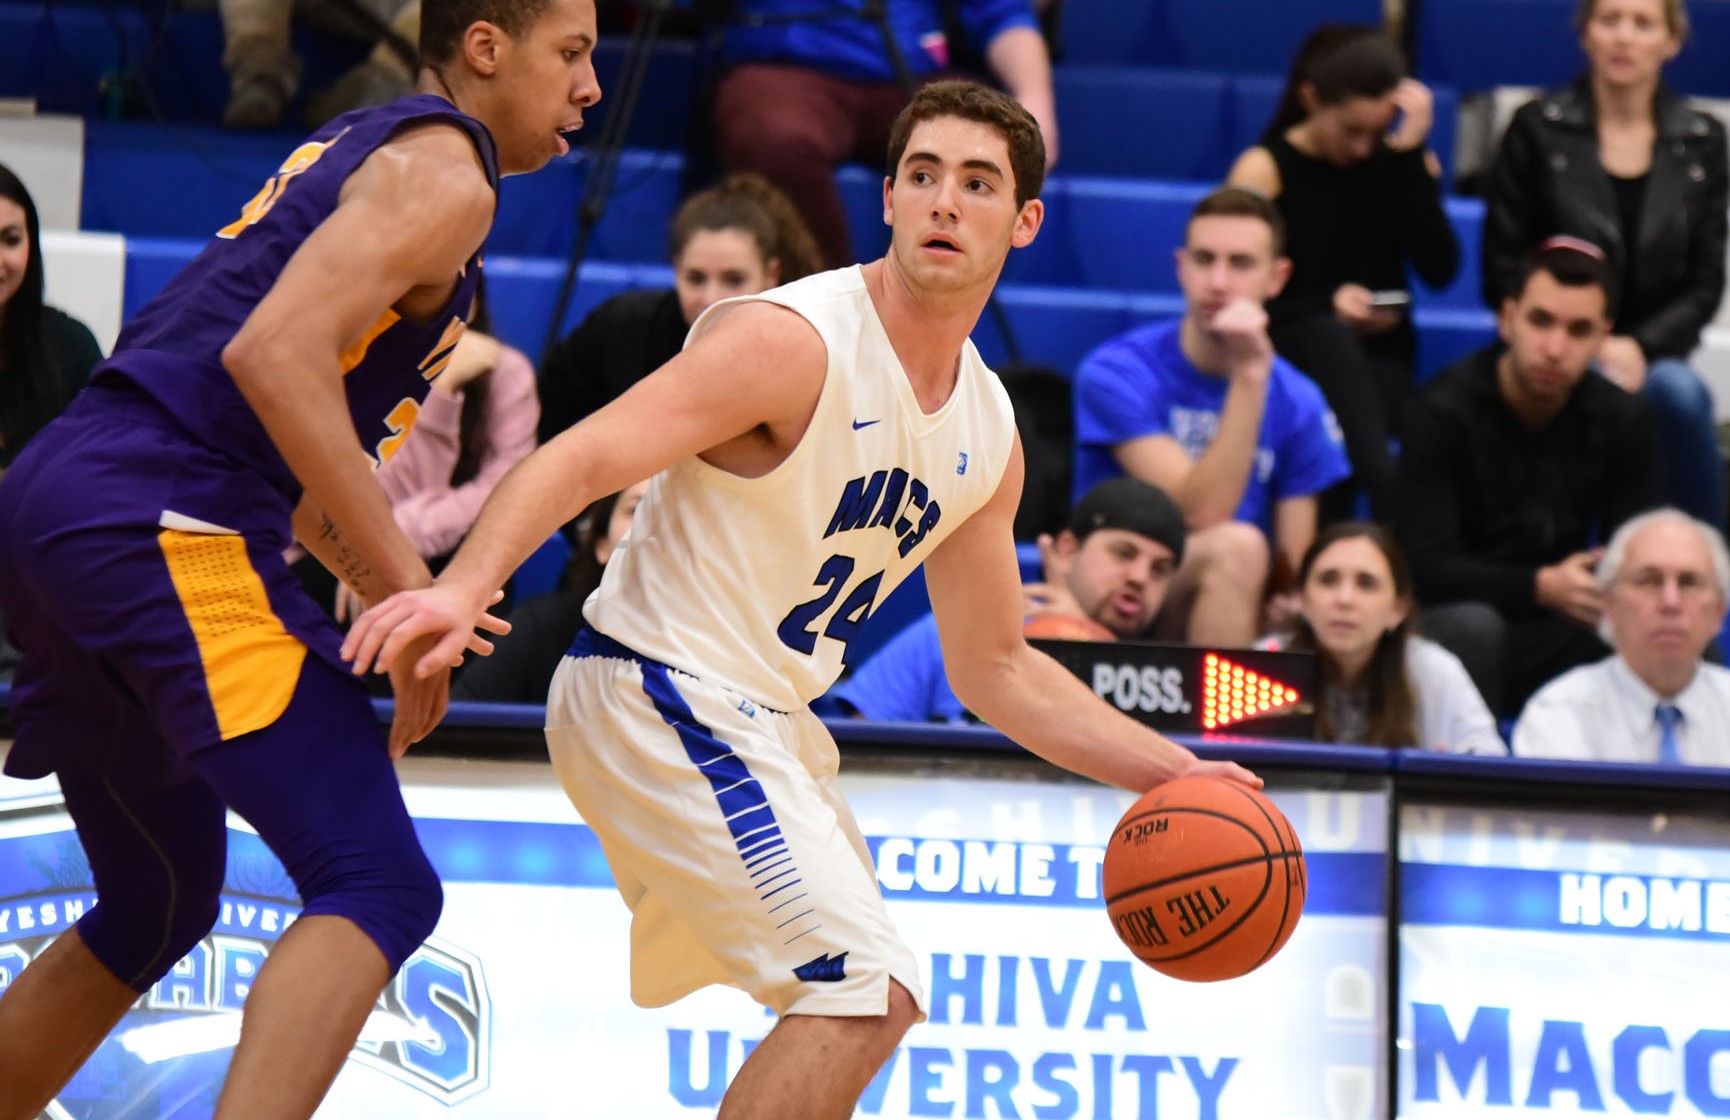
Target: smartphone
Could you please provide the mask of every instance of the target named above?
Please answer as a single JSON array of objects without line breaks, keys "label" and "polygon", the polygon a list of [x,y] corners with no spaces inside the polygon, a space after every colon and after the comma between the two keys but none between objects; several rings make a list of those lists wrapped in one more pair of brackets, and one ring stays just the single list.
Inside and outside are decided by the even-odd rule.
[{"label": "smartphone", "polygon": [[1402,290],[1379,290],[1370,292],[1370,306],[1386,308],[1404,307],[1410,304],[1411,297],[1409,292]]}]

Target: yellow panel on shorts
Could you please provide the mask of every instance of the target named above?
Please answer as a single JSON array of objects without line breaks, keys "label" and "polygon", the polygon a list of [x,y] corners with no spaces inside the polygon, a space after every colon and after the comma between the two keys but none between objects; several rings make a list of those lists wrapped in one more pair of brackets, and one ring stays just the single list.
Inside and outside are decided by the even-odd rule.
[{"label": "yellow panel on shorts", "polygon": [[207,688],[223,741],[269,726],[279,718],[292,698],[306,653],[306,646],[286,629],[271,607],[263,582],[252,566],[242,536],[205,534],[166,529],[159,533],[159,541],[173,582],[200,651]]}]

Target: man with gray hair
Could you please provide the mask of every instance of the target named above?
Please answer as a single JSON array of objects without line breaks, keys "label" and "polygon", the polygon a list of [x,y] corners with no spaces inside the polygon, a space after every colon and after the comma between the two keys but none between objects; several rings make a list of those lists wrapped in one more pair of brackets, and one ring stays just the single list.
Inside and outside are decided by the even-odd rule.
[{"label": "man with gray hair", "polygon": [[1613,537],[1595,572],[1605,603],[1598,630],[1615,651],[1608,659],[1567,672],[1538,691],[1523,711],[1511,741],[1515,756],[1730,767],[1730,670],[1701,660],[1708,645],[1720,630],[1730,598],[1730,556],[1719,530],[1668,507],[1630,519]]}]

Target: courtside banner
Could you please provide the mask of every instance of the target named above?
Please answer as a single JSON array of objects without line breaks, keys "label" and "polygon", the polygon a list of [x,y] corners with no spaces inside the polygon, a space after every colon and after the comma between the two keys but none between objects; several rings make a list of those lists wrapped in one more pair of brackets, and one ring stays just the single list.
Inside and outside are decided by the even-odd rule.
[{"label": "courtside banner", "polygon": [[1592,815],[1412,804],[1401,815],[1399,1049],[1400,1116],[1415,1119],[1531,1116],[1730,1117],[1730,821],[1668,815]]},{"label": "courtside banner", "polygon": [[[1135,962],[1114,936],[1098,892],[1104,840],[1132,797],[1087,783],[1007,778],[983,763],[962,774],[877,767],[842,780],[867,836],[892,917],[919,959],[931,1020],[914,1028],[863,1097],[859,1116],[1142,1120],[1369,1120],[1385,1110],[1387,798],[1384,792],[1273,790],[1307,847],[1311,894],[1305,915],[1282,954],[1248,978],[1204,986],[1168,980]],[[404,765],[405,789],[425,844],[446,885],[446,907],[435,935],[391,983],[319,1115],[324,1118],[564,1117],[600,1120],[713,1117],[728,1080],[775,1021],[740,992],[712,988],[664,1009],[639,1010],[627,998],[629,914],[614,890],[600,850],[543,765],[425,760]],[[296,914],[293,889],[260,841],[231,819],[230,870],[216,931],[136,1006],[46,1115],[106,1120],[210,1117],[251,980]],[[93,903],[88,870],[64,812],[43,807],[0,817],[0,987]]]}]

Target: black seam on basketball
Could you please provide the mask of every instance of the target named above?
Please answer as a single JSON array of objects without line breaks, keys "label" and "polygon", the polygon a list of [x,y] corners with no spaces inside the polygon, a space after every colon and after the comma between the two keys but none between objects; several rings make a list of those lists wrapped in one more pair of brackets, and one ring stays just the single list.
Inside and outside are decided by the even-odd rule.
[{"label": "black seam on basketball", "polygon": [[[1235,784],[1226,783],[1233,791],[1250,803],[1269,825],[1280,845],[1282,853],[1302,854],[1301,845],[1296,836],[1295,829],[1281,813],[1280,818],[1285,823],[1286,831],[1282,833],[1278,822],[1267,811],[1272,802],[1265,802],[1263,797]],[[1287,849],[1288,835],[1291,847]]]},{"label": "black seam on basketball", "polygon": [[[1307,865],[1293,825],[1281,815],[1285,822],[1285,833],[1281,832],[1279,825],[1267,812],[1260,799],[1241,788],[1233,787],[1235,791],[1248,800],[1267,821],[1279,840],[1283,856],[1297,855],[1298,859],[1298,875],[1307,902]],[[1268,947],[1249,971],[1259,968],[1271,958],[1295,930],[1295,921],[1290,932],[1286,930],[1286,919],[1291,915],[1293,885],[1290,876],[1289,860],[1286,868],[1288,876],[1280,921],[1276,927]],[[1286,850],[1288,832],[1292,849]]]},{"label": "black seam on basketball", "polygon": [[1145,883],[1110,896],[1103,899],[1108,907],[1122,900],[1147,891],[1154,890],[1203,875],[1221,871],[1231,870],[1258,863],[1264,863],[1270,866],[1270,881],[1272,872],[1271,867],[1277,861],[1286,861],[1296,856],[1301,859],[1301,853],[1270,853],[1263,855],[1252,856],[1230,862],[1212,865],[1153,882]]}]

